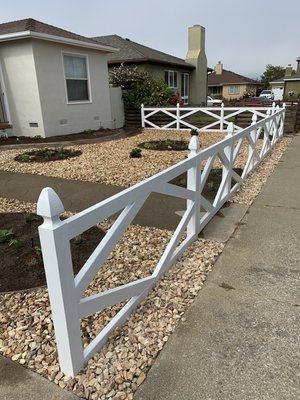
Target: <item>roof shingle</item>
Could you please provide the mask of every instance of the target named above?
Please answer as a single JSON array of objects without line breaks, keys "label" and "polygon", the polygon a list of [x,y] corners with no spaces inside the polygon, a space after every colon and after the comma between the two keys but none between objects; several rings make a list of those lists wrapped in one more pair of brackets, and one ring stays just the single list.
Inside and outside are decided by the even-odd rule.
[{"label": "roof shingle", "polygon": [[165,53],[143,45],[128,39],[125,39],[117,35],[109,35],[105,36],[94,37],[93,39],[107,45],[119,48],[119,51],[113,54],[109,54],[108,61],[110,65],[114,64],[118,64],[124,62],[153,62],[163,64],[171,64],[185,68],[190,69],[194,69],[194,66],[188,63],[182,59]]},{"label": "roof shingle", "polygon": [[220,86],[228,84],[243,84],[247,83],[252,84],[258,84],[258,82],[254,80],[244,76],[240,75],[228,70],[223,69],[221,74],[216,74],[215,70],[210,74],[208,76],[208,86]]},{"label": "roof shingle", "polygon": [[13,33],[25,31],[29,31],[51,35],[80,41],[90,43],[97,44],[101,44],[105,46],[105,44],[100,41],[96,41],[91,38],[76,34],[72,32],[41,22],[31,18],[19,20],[0,24],[0,35],[8,34]]}]

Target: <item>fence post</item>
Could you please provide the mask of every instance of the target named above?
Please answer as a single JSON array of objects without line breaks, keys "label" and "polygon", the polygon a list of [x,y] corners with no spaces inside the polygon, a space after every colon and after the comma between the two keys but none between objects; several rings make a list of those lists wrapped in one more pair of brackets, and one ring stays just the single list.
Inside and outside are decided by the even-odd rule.
[{"label": "fence post", "polygon": [[[192,236],[196,236],[199,234],[200,224],[200,187],[201,167],[200,162],[195,158],[195,163],[193,167],[190,168],[187,172],[187,189],[191,190],[196,192],[194,203],[195,203],[194,212],[187,226],[187,237]],[[198,154],[200,146],[198,135],[193,135],[191,138],[188,146],[190,151],[188,157],[192,157]],[[187,200],[187,208],[194,201],[192,200]]]},{"label": "fence post", "polygon": [[[251,172],[255,166],[256,162],[255,163],[254,156],[255,149],[257,130],[255,129],[250,132],[250,136],[253,142],[253,144],[251,143],[249,143],[249,158],[251,158],[250,164],[249,165],[248,172]],[[254,113],[252,117],[252,121],[251,125],[255,125],[257,122],[257,120],[258,118],[256,113]]]},{"label": "fence post", "polygon": [[230,194],[231,188],[232,171],[233,165],[234,143],[233,137],[234,133],[234,125],[231,121],[228,125],[227,130],[227,134],[226,139],[231,138],[230,144],[224,148],[224,153],[228,160],[228,164],[227,165],[223,165],[223,170],[222,174],[223,178],[225,176],[226,181],[224,190],[225,192],[225,196],[228,198]]},{"label": "fence post", "polygon": [[224,127],[224,104],[222,101],[221,105],[220,120],[220,129],[223,133]]},{"label": "fence post", "polygon": [[141,114],[142,124],[142,128],[145,128],[145,119],[144,108],[144,104],[141,104]]},{"label": "fence post", "polygon": [[179,130],[180,128],[180,110],[179,106],[180,107],[179,103],[177,103],[176,108],[176,129]]},{"label": "fence post", "polygon": [[282,115],[281,123],[280,136],[281,137],[283,136],[284,132],[285,120],[286,108],[286,104],[284,101],[282,108],[283,106],[284,111]]},{"label": "fence post", "polygon": [[272,105],[272,116],[275,112],[275,102],[273,102]]},{"label": "fence post", "polygon": [[39,234],[50,301],[57,345],[59,360],[62,372],[68,375],[74,376],[80,370],[84,363],[83,354],[83,348],[81,339],[80,322],[77,306],[78,302],[75,291],[75,287],[70,245],[67,232],[67,224],[60,220],[59,216],[64,210],[63,204],[53,189],[49,188],[44,188],[39,197],[37,205],[37,214],[44,218],[44,222],[39,228]]}]

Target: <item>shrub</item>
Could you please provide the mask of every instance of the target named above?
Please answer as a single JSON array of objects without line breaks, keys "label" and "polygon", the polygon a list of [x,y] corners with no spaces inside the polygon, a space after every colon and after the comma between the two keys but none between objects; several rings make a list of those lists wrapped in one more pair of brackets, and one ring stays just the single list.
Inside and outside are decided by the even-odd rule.
[{"label": "shrub", "polygon": [[123,92],[123,98],[125,107],[139,108],[143,104],[147,106],[151,106],[158,107],[167,105],[172,97],[174,97],[173,90],[168,87],[162,80],[157,80],[150,78],[143,81],[134,83],[131,89]]},{"label": "shrub", "polygon": [[190,134],[192,136],[199,136],[199,130],[194,128],[195,129],[191,129]]},{"label": "shrub", "polygon": [[120,86],[124,89],[131,89],[135,84],[139,82],[143,82],[145,79],[149,79],[149,75],[145,72],[140,70],[135,66],[124,66],[122,63],[120,66],[112,69],[109,73],[109,81],[111,85],[116,87]]},{"label": "shrub", "polygon": [[143,151],[139,148],[133,148],[130,153],[130,157],[133,158],[139,158],[143,155],[141,154],[142,152]]}]

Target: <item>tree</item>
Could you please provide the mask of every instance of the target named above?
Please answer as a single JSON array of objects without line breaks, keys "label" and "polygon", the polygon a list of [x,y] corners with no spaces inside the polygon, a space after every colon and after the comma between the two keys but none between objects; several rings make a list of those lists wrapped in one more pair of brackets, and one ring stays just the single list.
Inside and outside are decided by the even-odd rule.
[{"label": "tree", "polygon": [[276,66],[269,64],[267,64],[264,72],[261,76],[261,80],[260,81],[264,88],[268,88],[271,81],[280,79],[284,77],[285,73],[285,68],[280,66]]}]

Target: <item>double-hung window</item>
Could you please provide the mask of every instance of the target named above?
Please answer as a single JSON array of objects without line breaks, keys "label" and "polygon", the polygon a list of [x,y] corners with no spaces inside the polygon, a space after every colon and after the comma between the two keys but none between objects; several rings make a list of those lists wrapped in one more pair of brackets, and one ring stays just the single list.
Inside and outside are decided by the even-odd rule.
[{"label": "double-hung window", "polygon": [[178,75],[177,71],[176,71],[169,70],[165,71],[165,82],[170,88],[177,89],[178,87]]},{"label": "double-hung window", "polygon": [[87,57],[83,56],[64,54],[63,57],[64,66],[64,70],[66,82],[67,98],[68,102],[86,102],[90,101],[89,84],[88,76],[88,72]]}]

